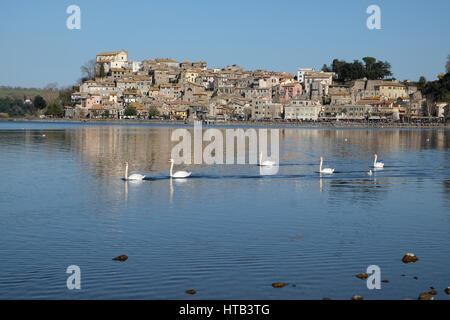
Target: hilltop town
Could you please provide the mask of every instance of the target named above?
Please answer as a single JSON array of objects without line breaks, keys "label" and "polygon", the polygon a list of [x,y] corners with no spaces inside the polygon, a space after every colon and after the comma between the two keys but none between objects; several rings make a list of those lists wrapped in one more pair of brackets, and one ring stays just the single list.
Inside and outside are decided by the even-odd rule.
[{"label": "hilltop town", "polygon": [[238,120],[269,121],[333,121],[337,120],[356,121],[400,121],[432,116],[437,119],[443,119],[446,115],[448,107],[447,103],[434,103],[432,112],[425,98],[415,85],[410,85],[393,80],[376,80],[358,79],[348,83],[339,82],[336,73],[308,68],[299,68],[297,74],[264,70],[247,71],[237,65],[231,65],[224,68],[208,68],[207,62],[180,62],[170,59],[159,59],[139,61],[130,60],[127,51],[102,52],[95,56],[95,76],[77,85],[71,96],[72,104],[64,107],[65,118],[116,119],[160,119],[226,121]]}]

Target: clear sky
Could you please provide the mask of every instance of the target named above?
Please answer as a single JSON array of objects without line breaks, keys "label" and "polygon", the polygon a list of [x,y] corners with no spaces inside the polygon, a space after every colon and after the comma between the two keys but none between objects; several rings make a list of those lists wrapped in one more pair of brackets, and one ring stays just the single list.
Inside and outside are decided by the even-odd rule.
[{"label": "clear sky", "polygon": [[[446,58],[450,51],[450,0],[444,0],[305,0],[228,0],[224,1],[210,0],[144,0],[140,1],[60,0],[46,1],[16,0],[12,1],[2,0],[0,4],[0,85],[42,87],[51,82],[56,82],[61,86],[71,85],[81,77],[80,66],[100,52],[107,51],[128,50],[130,59],[137,60],[160,57],[194,61],[206,60],[209,67],[239,64],[247,70],[261,68],[295,73],[298,67],[312,67],[321,68],[324,63],[330,64],[334,57],[350,61],[367,56],[373,56],[391,63],[394,76],[401,80],[407,79],[416,80],[422,75],[431,80],[444,70]],[[366,26],[366,8],[373,3],[381,7],[381,30],[368,30]],[[66,28],[67,7],[74,4],[81,8],[81,30],[70,30]]]}]

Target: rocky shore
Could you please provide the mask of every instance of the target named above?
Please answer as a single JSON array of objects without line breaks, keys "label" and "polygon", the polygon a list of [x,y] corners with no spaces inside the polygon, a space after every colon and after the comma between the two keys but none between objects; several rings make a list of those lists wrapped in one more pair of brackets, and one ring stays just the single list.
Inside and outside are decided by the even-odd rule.
[{"label": "rocky shore", "polygon": [[[392,123],[366,122],[362,123],[358,122],[346,122],[342,121],[336,122],[275,122],[249,121],[228,121],[224,122],[210,121],[203,121],[203,125],[251,127],[278,127],[295,128],[299,127],[310,128],[392,128],[450,128],[450,123]],[[57,123],[75,123],[98,124],[112,124],[116,125],[128,124],[132,125],[139,124],[181,125],[193,125],[193,121],[165,120],[151,120],[129,119],[114,120],[110,119],[62,119],[16,118],[10,118],[6,119],[0,119],[0,122],[39,122],[44,123],[48,122]]]}]

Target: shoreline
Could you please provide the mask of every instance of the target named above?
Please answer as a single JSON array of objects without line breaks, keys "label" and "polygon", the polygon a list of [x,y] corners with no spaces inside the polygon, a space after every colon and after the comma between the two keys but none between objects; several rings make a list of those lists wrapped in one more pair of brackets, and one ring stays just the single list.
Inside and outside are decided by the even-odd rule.
[{"label": "shoreline", "polygon": [[[228,121],[224,122],[203,122],[203,126],[225,126],[248,127],[272,127],[295,128],[369,128],[430,128],[450,128],[450,123],[363,123],[345,122],[341,121],[337,122],[297,122],[293,123],[287,122],[268,122],[246,121]],[[125,125],[148,124],[183,126],[191,126],[195,123],[191,121],[169,120],[134,120],[127,119],[123,120],[101,119],[85,119],[81,120],[77,119],[45,119],[13,118],[0,119],[0,122],[25,122],[48,123],[69,123],[92,124],[114,124]]]}]

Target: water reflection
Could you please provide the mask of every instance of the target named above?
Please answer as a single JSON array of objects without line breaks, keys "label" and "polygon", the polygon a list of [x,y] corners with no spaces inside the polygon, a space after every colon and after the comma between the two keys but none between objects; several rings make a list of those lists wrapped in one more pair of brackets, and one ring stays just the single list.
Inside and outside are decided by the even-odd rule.
[{"label": "water reflection", "polygon": [[[170,179],[168,174],[170,154],[173,144],[169,139],[175,127],[153,126],[61,126],[50,129],[39,126],[22,130],[0,130],[0,163],[1,255],[7,257],[0,262],[0,298],[72,298],[55,273],[74,263],[89,267],[86,289],[80,293],[79,298],[153,298],[184,299],[186,289],[195,286],[200,294],[219,299],[289,299],[320,298],[331,293],[333,298],[346,299],[355,293],[355,274],[372,264],[381,264],[394,285],[379,293],[367,292],[367,298],[401,299],[419,290],[430,285],[447,287],[450,259],[443,254],[449,241],[450,175],[448,130],[408,130],[280,129],[280,165],[277,169],[252,165],[191,165],[192,178],[185,180]],[[403,265],[399,261],[403,253],[416,252],[423,262],[414,266],[420,281],[402,282]],[[146,181],[122,181],[126,160],[132,170],[146,175]],[[320,155],[337,171],[332,175],[318,174]],[[270,283],[281,280],[298,284],[288,290],[272,290]],[[131,258],[124,264],[111,264],[111,257],[126,253]],[[375,152],[386,165],[383,171],[371,168]],[[48,253],[49,258],[42,263],[42,252]]]}]

